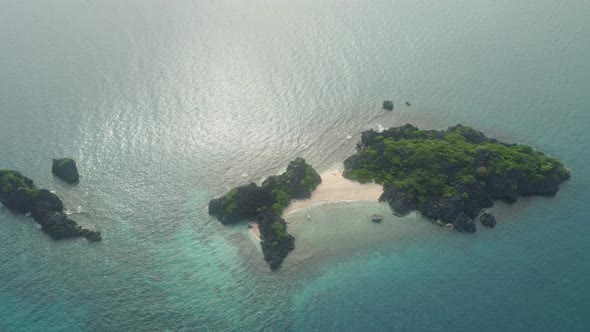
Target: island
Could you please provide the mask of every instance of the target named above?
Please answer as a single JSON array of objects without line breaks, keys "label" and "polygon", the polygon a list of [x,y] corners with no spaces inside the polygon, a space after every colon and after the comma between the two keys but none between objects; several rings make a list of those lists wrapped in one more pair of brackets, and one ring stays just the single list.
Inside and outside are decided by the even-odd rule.
[{"label": "island", "polygon": [[[403,216],[412,211],[418,211],[422,216],[438,225],[463,232],[472,233],[477,231],[476,219],[486,227],[493,228],[496,224],[496,217],[486,210],[498,200],[513,203],[522,195],[556,195],[562,182],[570,179],[570,173],[561,162],[525,145],[504,143],[466,126],[457,125],[444,130],[421,130],[409,124],[378,132],[374,130],[363,131],[356,153],[344,160],[344,172],[334,171],[320,176],[302,157],[293,160],[282,175],[268,177],[259,185],[252,183],[234,188],[224,196],[209,201],[209,213],[225,225],[248,220],[254,234],[258,234],[264,257],[272,269],[278,268],[290,251],[294,249],[295,238],[287,232],[287,224],[281,216],[317,203],[359,200],[377,200],[387,202],[397,216]],[[385,218],[377,213],[369,217],[375,223],[381,223]]]},{"label": "island", "polygon": [[25,214],[30,212],[34,220],[42,226],[41,229],[52,238],[56,240],[75,237],[83,237],[93,242],[102,240],[100,232],[88,230],[78,225],[77,222],[69,218],[64,212],[64,207],[62,202],[56,195],[45,189],[37,189],[32,180],[26,177],[19,172],[11,170],[2,169],[0,172],[0,202],[10,210],[17,213]]},{"label": "island", "polygon": [[[569,172],[561,162],[525,145],[503,143],[469,127],[457,125],[442,131],[434,130],[421,130],[410,124],[378,132],[373,130],[363,132],[355,154],[344,160],[344,176],[361,183],[374,182],[383,185],[384,191],[379,200],[388,202],[395,214],[402,216],[412,211],[418,211],[426,218],[437,221],[442,225],[449,224],[459,231],[476,232],[475,219],[483,209],[493,206],[495,199],[513,203],[521,195],[554,195],[559,189],[559,184],[570,177]],[[480,217],[481,223],[492,228],[496,223],[494,215],[486,214]]]},{"label": "island", "polygon": [[278,268],[290,251],[294,249],[295,238],[287,232],[287,224],[281,216],[284,210],[293,199],[302,199],[309,198],[321,181],[320,176],[303,158],[299,157],[289,163],[286,171],[280,175],[267,178],[259,187],[255,182],[232,189],[224,196],[212,199],[209,203],[209,214],[215,217],[223,224],[230,224],[246,220],[253,220],[257,222],[260,233],[261,245],[264,257],[272,269]]},{"label": "island", "polygon": [[69,158],[62,158],[58,159],[53,159],[52,169],[52,173],[61,179],[67,182],[74,183],[79,182],[79,175],[76,163],[73,159]]}]

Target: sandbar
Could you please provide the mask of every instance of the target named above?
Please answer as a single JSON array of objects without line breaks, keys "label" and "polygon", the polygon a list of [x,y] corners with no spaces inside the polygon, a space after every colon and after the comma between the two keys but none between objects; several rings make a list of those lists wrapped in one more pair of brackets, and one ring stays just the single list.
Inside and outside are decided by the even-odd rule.
[{"label": "sandbar", "polygon": [[284,211],[283,215],[317,204],[338,202],[361,201],[370,201],[377,202],[383,191],[382,185],[371,183],[363,184],[344,178],[341,171],[335,171],[321,174],[322,181],[312,193],[310,198],[302,200],[293,200]]},{"label": "sandbar", "polygon": [[[283,216],[293,212],[298,211],[307,207],[318,204],[341,202],[362,201],[370,201],[377,202],[383,191],[382,185],[371,183],[363,184],[347,179],[342,176],[342,171],[334,171],[321,174],[322,181],[312,193],[310,198],[302,200],[293,200],[283,212]],[[250,229],[253,235],[260,241],[260,231],[257,223],[253,221],[249,221]]]}]

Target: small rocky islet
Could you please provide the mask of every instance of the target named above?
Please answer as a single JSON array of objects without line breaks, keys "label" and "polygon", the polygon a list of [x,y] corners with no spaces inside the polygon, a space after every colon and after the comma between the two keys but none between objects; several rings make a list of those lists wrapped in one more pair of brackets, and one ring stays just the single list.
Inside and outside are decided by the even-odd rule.
[{"label": "small rocky islet", "polygon": [[394,109],[394,105],[393,101],[389,100],[387,100],[383,102],[383,109],[390,111],[392,111]]},{"label": "small rocky islet", "polygon": [[59,178],[67,182],[74,183],[78,183],[80,178],[76,163],[73,159],[69,158],[60,158],[58,159],[53,159],[52,168],[52,173]]},{"label": "small rocky islet", "polygon": [[[373,130],[363,132],[355,154],[344,160],[344,177],[363,183],[374,182],[383,185],[384,191],[379,200],[387,202],[395,214],[402,216],[412,211],[419,211],[423,217],[462,232],[473,233],[477,228],[475,220],[479,216],[480,223],[487,227],[495,227],[497,218],[483,209],[493,206],[495,199],[513,203],[519,196],[530,195],[554,196],[559,189],[560,183],[570,178],[570,173],[561,162],[525,145],[503,143],[469,127],[457,125],[444,130],[421,130],[409,124],[378,132]],[[294,237],[287,233],[287,225],[280,215],[292,199],[308,198],[322,180],[317,172],[300,157],[289,164],[286,172],[278,176],[271,176],[259,186],[254,183],[235,188],[223,197],[212,199],[209,204],[209,213],[225,224],[251,219],[256,219],[260,225],[261,243],[264,257],[272,269],[277,269],[294,246]],[[372,215],[371,220],[376,223],[384,219],[379,215]]]},{"label": "small rocky islet", "polygon": [[12,212],[23,214],[30,213],[33,219],[40,225],[43,232],[49,235],[53,239],[58,240],[66,238],[83,237],[92,242],[101,241],[101,233],[99,232],[86,229],[80,226],[66,215],[63,204],[59,197],[45,189],[39,189],[34,185],[33,181],[17,171],[2,169],[0,172],[0,202]]},{"label": "small rocky islet", "polygon": [[379,223],[383,221],[384,217],[383,215],[378,214],[374,214],[372,215],[371,216],[371,221],[375,223]]}]

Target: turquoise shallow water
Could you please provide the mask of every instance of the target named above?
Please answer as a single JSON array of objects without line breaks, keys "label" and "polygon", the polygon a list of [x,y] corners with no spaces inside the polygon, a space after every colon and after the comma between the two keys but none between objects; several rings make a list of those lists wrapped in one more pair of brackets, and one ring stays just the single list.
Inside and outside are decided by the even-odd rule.
[{"label": "turquoise shallow water", "polygon": [[[41,186],[57,191],[80,224],[103,231],[103,242],[93,245],[81,240],[53,242],[29,220],[0,208],[0,331],[342,331],[383,330],[524,331],[587,330],[590,292],[587,217],[590,213],[587,144],[590,140],[590,59],[590,3],[574,0],[557,3],[546,1],[362,1],[183,1],[36,1],[0,2],[0,167],[19,169]],[[459,123],[471,125],[496,138],[528,144],[564,161],[574,175],[555,198],[526,198],[512,206],[497,205],[498,227],[469,236],[445,231],[413,216],[401,219],[390,216],[381,225],[367,224],[362,218],[375,211],[389,212],[379,203],[334,204],[310,208],[315,220],[311,225],[296,213],[288,219],[298,245],[278,273],[270,273],[245,226],[223,227],[205,213],[208,200],[234,186],[281,172],[291,158],[302,155],[320,171],[332,169],[352,152],[362,130],[406,123],[438,129]],[[50,173],[51,158],[63,155],[75,157],[83,174],[80,184],[73,187],[55,180]],[[399,105],[389,114],[380,109],[381,101],[391,98]]]}]

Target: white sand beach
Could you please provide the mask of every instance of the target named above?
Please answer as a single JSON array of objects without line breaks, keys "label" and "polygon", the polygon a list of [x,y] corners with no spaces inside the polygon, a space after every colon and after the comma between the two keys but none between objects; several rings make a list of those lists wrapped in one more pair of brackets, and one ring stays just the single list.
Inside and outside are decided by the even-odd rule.
[{"label": "white sand beach", "polygon": [[[312,193],[310,198],[301,200],[293,200],[283,212],[283,216],[292,212],[317,204],[340,202],[367,201],[376,202],[383,193],[383,186],[373,183],[368,183],[362,184],[348,179],[342,176],[342,171],[335,171],[321,174],[322,182]],[[252,234],[260,240],[260,231],[256,222],[250,221]]]},{"label": "white sand beach", "polygon": [[[340,202],[363,201],[370,201],[377,202],[383,191],[383,186],[373,183],[363,184],[347,179],[342,176],[342,171],[334,171],[322,174],[321,173],[322,183],[312,192],[312,196],[308,199],[300,200],[293,200],[287,208],[283,211],[283,216],[298,210],[317,204]],[[260,231],[256,222],[250,222],[252,232],[259,240],[260,236]]]},{"label": "white sand beach", "polygon": [[260,240],[260,232],[258,223],[253,221],[249,221],[250,229],[253,235]]},{"label": "white sand beach", "polygon": [[373,183],[367,184],[363,184],[344,178],[341,171],[335,171],[321,174],[322,182],[312,194],[311,198],[302,200],[293,200],[289,206],[285,210],[283,214],[285,215],[297,210],[299,210],[315,204],[350,201],[377,201],[383,192],[383,186]]}]

